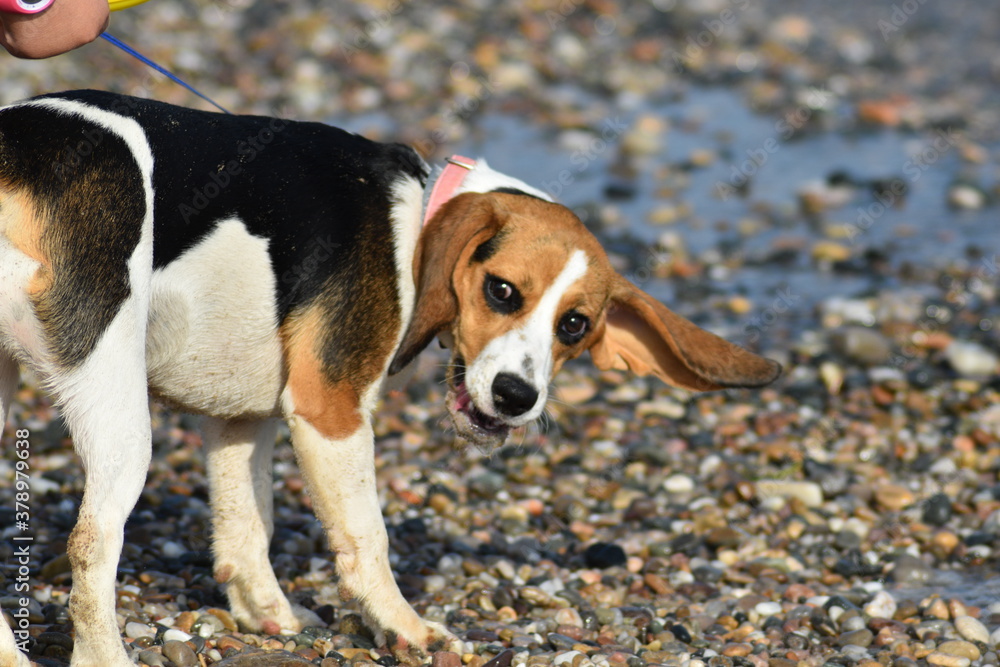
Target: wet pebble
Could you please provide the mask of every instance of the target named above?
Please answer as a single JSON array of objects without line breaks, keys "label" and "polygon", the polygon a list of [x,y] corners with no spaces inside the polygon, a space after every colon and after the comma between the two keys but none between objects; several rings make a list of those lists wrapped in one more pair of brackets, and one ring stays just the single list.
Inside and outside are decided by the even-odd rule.
[{"label": "wet pebble", "polygon": [[957,617],[954,621],[955,627],[961,636],[967,640],[973,642],[980,642],[986,644],[991,644],[991,639],[990,634],[986,626],[979,620],[971,616],[965,615]]},{"label": "wet pebble", "polygon": [[180,641],[171,640],[164,642],[162,649],[163,655],[178,667],[194,667],[199,664],[195,652],[186,644]]}]

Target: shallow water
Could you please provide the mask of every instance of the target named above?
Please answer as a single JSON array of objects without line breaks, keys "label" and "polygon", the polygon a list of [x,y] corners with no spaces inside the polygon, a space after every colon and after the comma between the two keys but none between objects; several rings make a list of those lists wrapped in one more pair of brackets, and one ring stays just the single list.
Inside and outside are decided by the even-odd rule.
[{"label": "shallow water", "polygon": [[[794,129],[794,122],[749,110],[738,93],[729,89],[692,87],[681,96],[619,113],[605,106],[605,123],[632,125],[637,116],[648,113],[670,120],[663,151],[638,162],[636,177],[626,182],[612,171],[620,155],[620,138],[612,139],[602,151],[601,122],[592,140],[572,149],[560,145],[559,131],[525,122],[523,118],[496,113],[485,114],[478,122],[475,137],[455,147],[457,152],[487,157],[491,165],[550,192],[592,224],[594,207],[614,206],[626,224],[601,229],[601,236],[614,247],[615,240],[631,237],[651,246],[664,232],[677,233],[695,258],[714,248],[735,248],[749,264],[717,286],[762,298],[789,284],[802,294],[805,308],[830,295],[854,295],[885,284],[884,277],[854,273],[835,275],[817,269],[809,257],[809,247],[825,236],[824,225],[850,225],[857,232],[852,240],[842,240],[859,254],[870,247],[886,254],[892,266],[907,262],[940,266],[964,260],[968,247],[976,247],[989,258],[1000,245],[1000,222],[995,206],[967,212],[948,208],[948,185],[965,176],[993,184],[998,164],[990,163],[971,169],[962,163],[952,137],[935,132],[923,134],[887,129],[858,133]],[[866,187],[858,187],[847,205],[826,212],[821,223],[815,225],[798,212],[797,193],[808,182],[821,182],[839,170],[859,181],[895,178],[902,180],[909,191],[886,208]],[[657,175],[686,161],[696,149],[711,149],[719,156],[709,166],[686,171],[690,185],[671,200],[657,198]],[[669,226],[651,225],[646,218],[655,207],[680,202],[689,205],[693,213]],[[793,263],[765,261],[778,241],[803,243],[803,250]],[[719,197],[720,184],[737,185],[747,173],[752,174],[749,196]],[[741,240],[735,226],[744,218],[764,219],[761,231]],[[606,196],[607,188],[624,184],[635,191],[633,197],[612,201]],[[650,290],[661,296],[672,296],[670,285],[656,284]],[[844,113],[832,108],[827,116]],[[805,111],[798,118],[819,112]]]},{"label": "shallow water", "polygon": [[926,585],[914,586],[896,586],[889,589],[897,600],[909,599],[917,602],[933,594],[937,594],[945,598],[954,598],[960,600],[967,605],[978,606],[995,614],[1000,613],[1000,576],[997,572],[949,571],[935,571]]}]

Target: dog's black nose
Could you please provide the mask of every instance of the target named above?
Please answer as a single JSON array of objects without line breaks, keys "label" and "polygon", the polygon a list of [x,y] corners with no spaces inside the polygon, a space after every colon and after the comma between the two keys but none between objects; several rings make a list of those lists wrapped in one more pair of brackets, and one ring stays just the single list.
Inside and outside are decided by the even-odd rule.
[{"label": "dog's black nose", "polygon": [[494,404],[497,410],[505,416],[514,417],[521,415],[530,410],[536,404],[538,397],[537,390],[520,378],[515,375],[507,373],[501,373],[496,376],[492,385],[492,392]]}]

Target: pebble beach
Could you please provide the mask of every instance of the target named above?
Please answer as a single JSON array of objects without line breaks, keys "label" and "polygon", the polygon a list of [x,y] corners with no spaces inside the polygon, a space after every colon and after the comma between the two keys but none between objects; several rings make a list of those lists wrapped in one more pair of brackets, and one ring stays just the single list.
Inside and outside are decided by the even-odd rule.
[{"label": "pebble beach", "polygon": [[[560,372],[546,416],[491,452],[457,442],[444,408],[443,351],[428,349],[409,385],[386,392],[376,423],[378,480],[394,571],[402,592],[424,618],[445,624],[464,645],[426,658],[433,666],[974,667],[1000,664],[1000,309],[996,252],[1000,244],[1000,13],[983,3],[654,0],[649,3],[513,1],[497,6],[474,0],[429,5],[390,0],[379,3],[156,0],[114,15],[110,30],[234,112],[330,122],[381,140],[410,142],[432,163],[454,152],[477,155],[567,202],[600,238],[620,272],[697,324],[783,363],[783,378],[763,390],[693,394],[625,373],[596,371],[585,356]],[[355,606],[339,596],[334,565],[284,431],[275,458],[275,529],[271,559],[290,600],[313,611],[324,624],[275,636],[241,632],[212,573],[207,482],[197,420],[153,404],[153,459],[147,484],[127,526],[116,597],[122,638],[138,664],[150,667],[282,667],[398,664],[364,626]],[[8,415],[0,471],[0,605],[9,623],[28,618],[31,660],[40,667],[68,666],[75,637],[67,609],[71,578],[65,547],[83,491],[83,474],[57,409],[27,376]],[[38,63],[0,57],[0,104],[64,88],[100,88],[211,110],[207,103],[101,40],[74,53]],[[31,561],[24,573],[16,557],[14,439],[29,440]],[[23,608],[18,585],[27,582],[31,599]]]}]

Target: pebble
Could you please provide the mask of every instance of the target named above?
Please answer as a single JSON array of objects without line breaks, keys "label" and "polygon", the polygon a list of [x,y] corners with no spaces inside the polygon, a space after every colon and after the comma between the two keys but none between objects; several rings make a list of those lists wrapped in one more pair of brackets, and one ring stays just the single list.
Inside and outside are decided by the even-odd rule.
[{"label": "pebble", "polygon": [[866,629],[859,629],[842,633],[837,640],[838,644],[842,646],[851,645],[863,647],[867,647],[872,643],[874,636],[870,630]]},{"label": "pebble", "polygon": [[551,664],[555,666],[564,665],[568,665],[571,667],[577,667],[583,664],[587,657],[581,652],[574,650],[570,650],[557,655],[553,660]]},{"label": "pebble", "polygon": [[939,527],[945,525],[952,518],[952,503],[950,498],[944,493],[937,493],[929,498],[923,503],[921,516],[923,521],[928,524]]},{"label": "pebble", "polygon": [[893,618],[898,607],[896,602],[892,595],[886,591],[880,591],[863,607],[864,613],[871,617],[889,619]]},{"label": "pebble", "polygon": [[664,481],[663,486],[666,491],[676,494],[687,494],[692,492],[695,487],[694,481],[689,476],[685,475],[676,474],[668,477]]},{"label": "pebble", "polygon": [[762,500],[771,497],[795,498],[807,507],[819,507],[823,502],[823,492],[821,487],[814,482],[779,480],[762,480],[757,483],[757,494]]},{"label": "pebble", "polygon": [[969,641],[993,645],[990,634],[986,626],[980,620],[968,615],[964,615],[956,618],[954,621],[955,628],[962,637]]},{"label": "pebble", "polygon": [[933,665],[943,667],[969,667],[973,663],[969,658],[949,655],[945,653],[935,651],[929,654],[925,658],[928,665]]},{"label": "pebble", "polygon": [[196,667],[199,663],[195,652],[186,644],[180,641],[172,640],[168,640],[163,643],[163,655],[178,667]]},{"label": "pebble", "polygon": [[170,628],[163,632],[163,638],[164,642],[174,641],[183,642],[189,641],[193,636],[181,630],[174,628]]},{"label": "pebble", "polygon": [[215,663],[215,667],[315,667],[314,663],[287,651],[270,651],[241,654],[230,657]]},{"label": "pebble", "polygon": [[963,377],[984,378],[994,375],[997,371],[1000,360],[994,352],[977,343],[969,341],[953,340],[944,350],[944,357],[952,368]]},{"label": "pebble", "polygon": [[754,607],[754,610],[763,617],[774,616],[772,615],[780,614],[783,609],[782,605],[777,602],[761,602]]},{"label": "pebble", "polygon": [[947,195],[947,201],[949,205],[955,208],[960,209],[972,210],[982,208],[986,202],[985,194],[978,188],[970,185],[958,184],[949,188]]},{"label": "pebble", "polygon": [[433,654],[431,662],[432,667],[462,667],[462,657],[455,653],[447,651],[438,651]]},{"label": "pebble", "polygon": [[943,642],[938,645],[936,650],[942,653],[954,656],[967,658],[972,661],[976,661],[981,657],[981,653],[977,646],[970,641],[953,640]]},{"label": "pebble", "polygon": [[128,638],[136,639],[146,637],[151,638],[155,637],[156,633],[155,629],[144,623],[136,622],[128,622],[125,627],[125,633]]},{"label": "pebble", "polygon": [[892,346],[888,339],[878,331],[865,327],[851,326],[838,330],[831,335],[831,344],[834,349],[852,361],[868,366],[885,364],[889,360],[892,353]]},{"label": "pebble", "polygon": [[624,550],[619,546],[614,544],[596,543],[587,548],[584,553],[585,560],[588,567],[603,569],[618,566],[622,566],[626,564],[626,556]]},{"label": "pebble", "polygon": [[890,511],[900,511],[912,505],[915,501],[915,496],[909,489],[895,484],[882,484],[875,489],[875,497],[880,506]]}]

